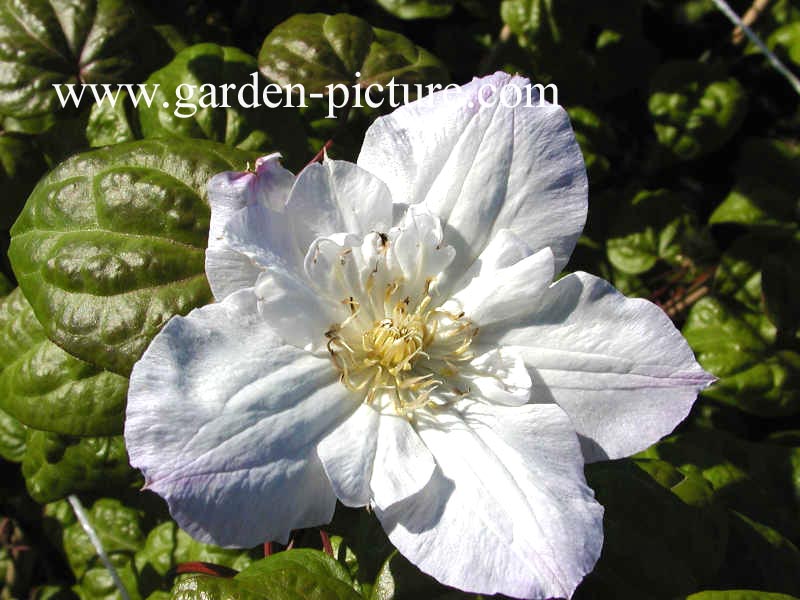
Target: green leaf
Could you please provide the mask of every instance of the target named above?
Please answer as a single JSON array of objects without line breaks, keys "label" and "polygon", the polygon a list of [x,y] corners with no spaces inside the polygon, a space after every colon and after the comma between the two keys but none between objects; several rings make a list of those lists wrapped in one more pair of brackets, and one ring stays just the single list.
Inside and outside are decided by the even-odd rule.
[{"label": "green leaf", "polygon": [[694,305],[683,328],[683,334],[694,350],[701,366],[721,379],[705,391],[704,395],[715,400],[735,406],[749,413],[766,417],[774,417],[794,414],[800,410],[800,354],[792,350],[781,349],[774,346],[776,330],[764,314],[747,312],[715,298],[705,297]]},{"label": "green leaf", "polygon": [[585,107],[575,106],[567,109],[574,129],[576,138],[579,144],[584,157],[590,183],[595,186],[607,178],[611,170],[611,156],[618,142],[614,132],[596,113]]},{"label": "green leaf", "polygon": [[[135,554],[143,545],[144,539],[142,524],[144,517],[142,511],[129,507],[114,499],[102,498],[86,509],[87,515],[105,551],[115,568],[132,600],[138,600],[141,596],[139,589],[139,575],[136,569],[134,560]],[[94,547],[80,522],[73,522],[63,529],[63,548],[71,568],[78,582],[76,589],[81,599],[117,599],[119,596],[110,574],[99,558]]]},{"label": "green leaf", "polygon": [[249,551],[226,549],[198,542],[185,533],[173,521],[168,521],[157,526],[149,532],[143,547],[136,555],[136,562],[139,572],[145,573],[149,567],[160,577],[165,577],[169,571],[180,563],[197,561],[206,562],[231,568],[240,571],[245,568],[253,562],[253,556]]},{"label": "green leaf", "polygon": [[685,200],[678,194],[665,190],[648,191],[642,190],[636,194],[630,202],[622,205],[618,211],[607,242],[607,257],[614,267],[628,274],[637,275],[647,272],[660,260],[673,264],[679,264],[684,257],[685,240],[693,228],[693,218],[683,206]]},{"label": "green leaf", "polygon": [[141,487],[141,476],[130,468],[122,436],[104,437],[71,437],[28,429],[27,448],[22,464],[22,469],[28,491],[32,498],[40,503],[51,502],[76,492],[89,492],[99,494],[117,494]]},{"label": "green leaf", "polygon": [[795,597],[783,594],[752,590],[721,590],[719,591],[706,591],[700,592],[686,596],[685,600],[797,600]]},{"label": "green leaf", "polygon": [[0,136],[0,186],[3,190],[2,206],[0,206],[0,229],[9,229],[18,215],[27,198],[40,176],[45,172],[47,167],[42,155],[28,139],[7,134]]},{"label": "green leaf", "polygon": [[762,240],[752,235],[745,235],[736,240],[723,254],[715,274],[714,283],[715,292],[738,302],[751,311],[764,311],[762,284],[762,263],[769,250],[769,246]]},{"label": "green leaf", "polygon": [[800,594],[800,552],[796,546],[777,531],[736,512],[730,512],[729,524],[730,540],[724,563],[725,567],[718,580],[722,587],[762,589],[796,596]]},{"label": "green leaf", "polygon": [[6,275],[0,272],[0,297],[6,295],[15,289],[13,285]]},{"label": "green leaf", "polygon": [[605,507],[604,524],[605,538],[601,557],[592,573],[588,575],[576,592],[575,598],[613,598],[617,599],[670,598],[691,592],[713,579],[719,567],[727,542],[726,516],[712,504],[713,492],[699,477],[687,478],[665,463],[655,466],[644,464],[645,469],[656,473],[655,479],[630,460],[587,464],[586,473],[589,484],[595,491],[598,501]]},{"label": "green leaf", "polygon": [[326,86],[336,84],[367,86],[374,83],[386,86],[393,78],[397,84],[446,83],[449,79],[445,68],[438,59],[400,34],[372,27],[361,18],[346,14],[328,15],[318,14],[297,14],[275,27],[264,41],[258,57],[259,68],[266,77],[282,85],[303,84],[307,93],[328,93]]},{"label": "green leaf", "polygon": [[796,65],[800,65],[800,22],[791,22],[779,28],[772,33],[767,40],[767,44],[769,48],[776,52],[779,57],[783,56],[788,57],[790,61]]},{"label": "green leaf", "polygon": [[736,223],[750,227],[761,233],[795,231],[800,214],[800,196],[797,192],[800,182],[800,150],[795,144],[773,139],[752,138],[744,142],[735,169],[738,175],[735,185],[723,202],[718,206],[709,219],[710,224]]},{"label": "green leaf", "polygon": [[212,300],[204,272],[204,259],[210,214],[206,197],[206,183],[216,173],[227,170],[242,170],[253,155],[204,140],[147,140],[108,147],[82,154],[65,161],[39,182],[13,229],[9,256],[22,289],[50,339],[74,356],[126,376],[154,335],[172,315],[185,313]]},{"label": "green leaf", "polygon": [[305,597],[313,598],[315,593],[309,590],[319,590],[319,598],[359,599],[360,595],[354,590],[352,580],[346,569],[337,561],[323,552],[309,549],[298,549],[275,554],[267,558],[253,563],[233,578],[245,586],[265,589],[269,598],[270,592],[276,596],[283,591],[296,592],[302,591]]},{"label": "green leaf", "polygon": [[377,3],[394,16],[403,19],[442,18],[448,16],[452,11],[455,4],[455,0],[377,0]]},{"label": "green leaf", "polygon": [[677,468],[684,476],[699,475],[714,488],[716,501],[753,519],[776,528],[792,538],[800,537],[800,448],[744,441],[722,431],[709,430],[690,432],[669,438],[637,455],[645,458],[662,459]]},{"label": "green leaf", "polygon": [[126,378],[100,369],[72,356],[54,344],[47,338],[32,309],[18,288],[8,296],[0,300],[0,339],[4,340],[0,352],[0,408],[29,427],[70,435],[108,435],[121,433],[128,382]]},{"label": "green leaf", "polygon": [[21,462],[25,454],[26,446],[27,430],[25,426],[16,419],[0,409],[0,457],[11,462]]},{"label": "green leaf", "polygon": [[587,3],[580,0],[502,0],[501,16],[526,52],[531,62],[530,71],[534,73],[538,82],[555,82],[562,96],[586,103],[609,99],[625,93],[637,85],[651,70],[656,57],[654,49],[644,36],[642,17],[644,3],[640,0],[622,0],[615,2],[613,9],[601,3]]},{"label": "green leaf", "polygon": [[[142,131],[146,138],[172,136],[204,138],[247,150],[259,150],[280,151],[290,158],[300,156],[306,151],[303,130],[295,108],[266,106],[263,93],[267,83],[258,73],[258,65],[255,58],[236,48],[205,43],[189,47],[179,52],[169,64],[152,74],[144,84],[151,87],[158,85],[152,105],[141,103],[138,108]],[[267,96],[268,102],[285,104],[285,94],[281,92]],[[221,85],[236,86],[223,94]]]},{"label": "green leaf", "polygon": [[150,33],[137,16],[130,3],[123,0],[94,0],[77,3],[64,0],[10,0],[0,4],[0,82],[0,113],[23,119],[56,113],[61,107],[53,84],[108,83],[136,81],[149,65],[144,57],[152,43]]},{"label": "green leaf", "polygon": [[348,573],[338,562],[323,552],[307,549],[298,549],[278,553],[255,562],[231,579],[203,576],[192,576],[180,580],[173,589],[172,600],[196,600],[200,598],[233,598],[244,600],[365,600],[354,588]]},{"label": "green leaf", "polygon": [[86,130],[86,137],[91,147],[99,147],[133,141],[142,137],[139,124],[138,115],[131,101],[127,91],[122,91],[113,105],[107,102],[94,104],[91,108]]},{"label": "green leaf", "polygon": [[653,76],[650,88],[649,109],[658,141],[662,148],[675,159],[683,161],[696,159],[717,150],[732,137],[743,121],[747,108],[746,92],[736,79],[721,74],[707,64],[691,61],[674,61],[662,64]]}]

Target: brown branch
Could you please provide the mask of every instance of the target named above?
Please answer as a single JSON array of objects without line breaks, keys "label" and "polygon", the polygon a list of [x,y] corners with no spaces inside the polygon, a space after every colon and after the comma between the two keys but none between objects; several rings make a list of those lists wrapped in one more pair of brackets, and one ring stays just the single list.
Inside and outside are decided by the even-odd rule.
[{"label": "brown branch", "polygon": [[[769,0],[753,0],[752,4],[745,14],[742,17],[742,21],[747,27],[751,27],[762,13],[767,7]],[[736,27],[732,33],[732,43],[737,45],[743,42],[745,37],[744,30],[740,27]]]}]

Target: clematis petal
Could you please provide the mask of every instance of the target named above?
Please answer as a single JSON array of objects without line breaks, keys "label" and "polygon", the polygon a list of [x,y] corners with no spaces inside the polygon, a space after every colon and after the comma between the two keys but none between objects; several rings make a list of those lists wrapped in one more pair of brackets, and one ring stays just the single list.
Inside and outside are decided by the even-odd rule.
[{"label": "clematis petal", "polygon": [[[566,264],[585,222],[587,207],[587,180],[582,156],[566,113],[561,107],[547,104],[539,106],[537,89],[525,88],[530,81],[503,73],[496,74],[473,81],[457,90],[445,90],[399,108],[389,115],[377,119],[368,130],[357,163],[386,182],[396,203],[407,204],[423,203],[444,222],[447,241],[459,252],[452,268],[453,276],[460,276],[500,229],[509,229],[526,241],[535,252],[549,246],[553,249],[556,273]],[[512,108],[515,94],[522,94],[523,103]],[[526,106],[529,89],[532,106]]]},{"label": "clematis petal", "polygon": [[602,510],[584,480],[582,455],[568,416],[556,405],[530,404],[518,407],[503,407],[463,401],[454,406],[418,418],[417,429],[439,465],[430,481],[419,493],[389,507],[375,510],[394,545],[416,565],[442,582],[472,592],[488,594],[499,593],[522,598],[569,597],[584,575],[592,569],[602,549]]},{"label": "clematis petal", "polygon": [[555,401],[568,413],[580,435],[586,461],[624,457],[646,448],[674,429],[687,415],[699,391],[715,380],[697,364],[691,349],[665,313],[649,301],[627,298],[602,279],[583,273],[575,273],[556,282],[530,308],[530,315],[503,329],[482,331],[482,342],[517,347],[530,371],[533,382],[532,399],[540,402]]},{"label": "clematis petal", "polygon": [[419,492],[429,481],[436,467],[434,459],[430,452],[406,418],[384,412],[380,419],[374,467],[370,483],[374,505],[382,508],[386,508]]},{"label": "clematis petal", "polygon": [[369,505],[371,495],[370,484],[377,445],[380,415],[374,408],[362,403],[351,416],[328,435],[318,444],[317,451],[337,497],[345,506],[358,507]]},{"label": "clematis petal", "polygon": [[211,220],[208,247],[206,253],[206,272],[214,297],[219,301],[234,292],[253,286],[266,265],[277,255],[282,256],[284,261],[297,263],[299,258],[291,254],[296,251],[287,238],[285,218],[281,213],[295,179],[294,175],[279,164],[280,155],[276,153],[257,159],[254,172],[227,172],[216,175],[208,184],[209,201],[211,205]]},{"label": "clematis petal", "polygon": [[286,208],[292,235],[303,254],[315,239],[339,232],[344,232],[364,235],[373,231],[387,231],[392,223],[392,204],[390,192],[383,182],[367,171],[350,162],[326,159],[323,163],[314,163],[305,168],[299,175],[290,193]]},{"label": "clematis petal", "polygon": [[209,247],[217,245],[221,242],[220,237],[225,225],[232,215],[246,206],[259,204],[280,212],[288,197],[289,192],[295,180],[295,176],[280,164],[281,153],[273,153],[256,160],[254,171],[236,172],[223,172],[213,177],[209,182],[207,190],[211,213],[209,240]]},{"label": "clematis petal", "polygon": [[469,370],[461,375],[469,384],[470,388],[475,387],[482,397],[492,403],[513,406],[519,406],[529,401],[531,393],[531,380],[527,369],[519,353],[507,348],[494,348],[481,350],[478,346],[476,350],[477,355],[469,364]]},{"label": "clematis petal", "polygon": [[496,269],[487,264],[463,289],[454,294],[452,298],[471,321],[482,328],[518,318],[528,313],[532,301],[543,293],[554,278],[553,255],[548,247],[511,265]]},{"label": "clematis petal", "polygon": [[257,299],[258,310],[267,325],[288,344],[312,352],[320,352],[327,357],[325,332],[329,330],[334,324],[342,322],[348,315],[347,309],[341,302],[333,302],[317,293],[311,286],[312,282],[279,265],[275,265],[260,274],[254,289]]},{"label": "clematis petal", "polygon": [[316,444],[358,407],[340,383],[328,359],[318,358],[292,346],[284,345],[274,333],[263,325],[252,290],[245,290],[228,296],[224,301],[192,311],[187,317],[175,317],[167,323],[132,370],[124,434],[132,465],[143,471],[147,486],[165,498],[178,524],[199,540],[225,546],[250,546],[269,540],[287,541],[291,529],[325,523],[332,517],[336,499],[316,453]]}]

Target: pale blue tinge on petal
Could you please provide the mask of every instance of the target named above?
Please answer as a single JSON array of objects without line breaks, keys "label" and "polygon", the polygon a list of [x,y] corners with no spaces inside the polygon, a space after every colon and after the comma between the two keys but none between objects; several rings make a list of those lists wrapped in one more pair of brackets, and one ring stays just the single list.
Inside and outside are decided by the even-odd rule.
[{"label": "pale blue tinge on petal", "polygon": [[506,107],[500,100],[501,95],[517,89],[525,96],[528,80],[501,72],[469,83],[458,90],[443,91],[399,108],[389,115],[377,119],[368,130],[357,163],[386,182],[396,203],[407,204],[422,203],[443,220],[448,243],[456,248],[458,255],[452,267],[456,277],[461,275],[500,229],[511,229],[535,251],[550,246],[555,257],[555,271],[560,271],[566,263],[585,223],[587,207],[587,181],[583,159],[566,112],[559,106],[550,105],[538,106],[538,93],[532,88],[531,106]]},{"label": "pale blue tinge on petal", "polygon": [[376,513],[396,547],[417,566],[443,583],[476,593],[500,593],[521,598],[569,597],[585,574],[592,569],[602,549],[602,509],[583,479],[583,462],[578,442],[568,416],[555,404],[502,407],[464,401],[456,405],[419,416],[416,427],[421,437],[434,456],[438,466],[430,481],[420,492],[385,509],[377,506]]},{"label": "pale blue tinge on petal", "polygon": [[688,414],[699,392],[715,380],[699,366],[689,345],[663,310],[646,300],[626,298],[606,281],[584,273],[575,273],[556,282],[543,295],[532,301],[528,315],[504,324],[506,328],[485,332],[482,342],[515,347],[521,354],[529,369],[533,383],[533,401],[555,401],[568,413],[580,435],[586,461],[593,461],[628,456],[649,446],[671,432]]},{"label": "pale blue tinge on petal", "polygon": [[251,289],[232,294],[222,302],[194,310],[188,316],[173,318],[153,341],[132,372],[128,398],[125,438],[132,465],[142,470],[148,487],[165,497],[178,524],[199,540],[220,545],[250,546],[269,540],[286,541],[292,529],[326,523],[332,516],[336,499],[315,451],[317,443],[359,407],[339,381],[327,358],[319,358],[281,341],[257,313],[255,296]]}]

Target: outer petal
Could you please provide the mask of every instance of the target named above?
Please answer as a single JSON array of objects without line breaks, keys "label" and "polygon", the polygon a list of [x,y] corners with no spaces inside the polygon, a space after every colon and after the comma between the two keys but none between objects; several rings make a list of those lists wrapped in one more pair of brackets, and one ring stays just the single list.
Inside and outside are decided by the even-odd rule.
[{"label": "outer petal", "polygon": [[227,172],[218,174],[209,182],[208,193],[211,210],[211,218],[208,247],[206,253],[206,271],[214,297],[219,300],[236,291],[253,286],[263,267],[254,259],[252,248],[261,246],[266,243],[260,235],[266,230],[285,231],[285,224],[271,222],[281,218],[276,213],[270,218],[270,213],[282,211],[290,190],[295,180],[295,176],[279,164],[280,154],[276,153],[257,159],[254,172]]},{"label": "outer petal", "polygon": [[209,246],[217,245],[225,225],[232,215],[246,206],[258,204],[281,211],[296,177],[280,165],[280,153],[274,153],[257,159],[254,171],[221,173],[212,178],[208,185],[208,197],[211,208],[211,216]]},{"label": "outer petal", "polygon": [[482,331],[482,342],[518,347],[530,371],[533,382],[532,399],[536,402],[555,401],[568,413],[580,435],[586,461],[624,457],[647,447],[671,431],[688,413],[699,391],[715,379],[699,367],[689,346],[664,312],[649,301],[627,298],[602,279],[583,273],[576,273],[559,280],[536,303],[532,303],[529,317],[519,320],[508,330]]},{"label": "outer petal", "polygon": [[254,294],[249,289],[170,321],[158,335],[132,371],[124,433],[132,466],[142,469],[148,487],[165,497],[178,524],[201,541],[227,546],[250,546],[272,539],[286,541],[292,529],[327,522],[332,515],[336,499],[316,454],[316,444],[358,407],[338,380],[328,360],[317,358],[294,347],[283,345],[257,315]]},{"label": "outer petal", "polygon": [[552,105],[538,106],[538,92],[531,88],[531,106],[506,107],[499,99],[510,105],[514,105],[512,94],[520,93],[526,101],[528,80],[502,73],[475,80],[457,90],[445,90],[399,108],[390,115],[377,119],[367,132],[357,163],[387,183],[395,202],[410,204],[423,203],[444,221],[447,242],[456,247],[459,256],[452,272],[460,274],[473,261],[496,232],[508,227],[536,250],[552,247],[557,273],[565,265],[585,222],[587,206],[587,182],[583,160],[566,112],[560,107]]},{"label": "outer petal", "polygon": [[381,180],[353,163],[326,159],[323,163],[312,163],[300,173],[290,194],[286,209],[292,234],[301,251],[305,253],[316,238],[325,237],[338,232],[344,232],[364,235],[373,231],[387,231],[392,223],[392,201],[388,188]]},{"label": "outer petal", "polygon": [[580,448],[568,417],[555,404],[502,407],[465,402],[419,419],[418,429],[423,440],[434,455],[439,467],[426,487],[417,494],[386,509],[375,510],[396,547],[415,564],[444,583],[473,592],[489,594],[498,593],[524,598],[569,597],[584,575],[592,569],[600,553],[602,542],[602,507],[594,500],[592,490],[585,485]]}]

